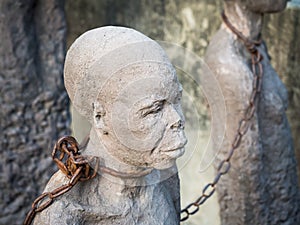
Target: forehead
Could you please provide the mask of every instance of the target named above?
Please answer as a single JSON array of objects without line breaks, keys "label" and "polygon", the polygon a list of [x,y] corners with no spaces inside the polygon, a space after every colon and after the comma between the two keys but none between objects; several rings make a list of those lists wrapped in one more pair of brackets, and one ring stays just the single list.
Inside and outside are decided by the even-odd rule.
[{"label": "forehead", "polygon": [[157,99],[167,99],[165,100],[171,99],[178,95],[181,90],[181,86],[178,82],[175,70],[172,67],[172,69],[164,67],[160,67],[153,70],[141,72],[143,74],[139,74],[138,78],[130,81],[127,85],[122,87],[119,91],[118,97],[116,100],[129,104],[135,104],[133,103],[144,99],[154,100]]},{"label": "forehead", "polygon": [[102,102],[108,103],[122,100],[124,102],[156,94],[165,97],[179,92],[181,87],[177,79],[176,72],[172,65],[167,63],[149,62],[139,62],[125,67],[121,69],[116,73],[112,75],[99,91],[98,100],[102,99]]}]

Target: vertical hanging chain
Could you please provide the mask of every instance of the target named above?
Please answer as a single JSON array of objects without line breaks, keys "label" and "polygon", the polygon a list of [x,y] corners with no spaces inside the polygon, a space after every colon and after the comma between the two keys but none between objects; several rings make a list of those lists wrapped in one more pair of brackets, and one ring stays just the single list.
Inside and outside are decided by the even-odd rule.
[{"label": "vertical hanging chain", "polygon": [[263,71],[263,67],[261,62],[263,58],[262,54],[259,52],[258,47],[261,43],[261,41],[254,41],[250,40],[246,37],[232,25],[228,19],[223,11],[221,15],[224,22],[231,31],[242,41],[244,45],[251,54],[251,68],[253,75],[253,85],[252,92],[249,99],[248,105],[246,109],[245,114],[239,122],[238,128],[235,136],[232,142],[231,147],[226,158],[221,161],[217,168],[217,173],[213,181],[205,186],[202,190],[202,194],[195,201],[191,203],[181,210],[181,217],[180,221],[184,221],[188,219],[190,215],[192,215],[198,212],[202,204],[215,193],[216,187],[220,179],[223,175],[227,174],[230,169],[231,165],[230,161],[235,151],[240,145],[242,139],[247,132],[250,125],[253,117],[256,110],[256,106],[258,99],[257,97],[261,90],[262,84]]}]

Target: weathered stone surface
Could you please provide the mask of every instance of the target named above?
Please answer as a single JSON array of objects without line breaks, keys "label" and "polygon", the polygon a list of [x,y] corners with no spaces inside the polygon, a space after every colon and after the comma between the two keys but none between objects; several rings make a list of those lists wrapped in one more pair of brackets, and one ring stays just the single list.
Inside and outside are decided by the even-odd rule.
[{"label": "weathered stone surface", "polygon": [[16,1],[4,0],[0,4],[0,97],[0,134],[1,138],[0,167],[0,224],[21,224],[34,198],[40,194],[49,177],[56,169],[49,156],[51,152],[53,142],[57,137],[67,133],[69,124],[68,101],[67,96],[64,90],[62,76],[65,51],[65,44],[66,28],[64,14],[64,2],[59,0],[39,1],[26,1],[20,0]]},{"label": "weathered stone surface", "polygon": [[[221,179],[217,188],[219,199],[222,224],[300,224],[300,202],[299,189],[297,182],[296,162],[294,152],[292,139],[285,111],[287,107],[288,97],[285,87],[270,64],[266,47],[263,45],[258,48],[264,58],[262,62],[264,73],[262,90],[259,96],[259,102],[257,111],[251,122],[250,128],[244,137],[240,146],[235,152],[231,161],[232,165],[229,173]],[[224,24],[213,38],[207,51],[206,58],[207,62],[214,72],[221,85],[224,95],[227,108],[227,122],[225,140],[218,156],[218,162],[226,157],[233,142],[240,119],[244,115],[252,89],[253,75],[249,66],[251,57],[241,42]],[[263,5],[258,13],[283,10],[281,6],[285,1],[268,2],[260,0],[254,8],[250,7],[247,2],[232,1],[226,4],[225,11],[230,21],[245,35],[251,39],[257,39],[260,31],[262,18],[260,14],[256,14],[257,7]]]},{"label": "weathered stone surface", "polygon": [[300,184],[300,141],[299,137],[300,127],[299,113],[300,107],[300,82],[299,78],[300,64],[300,39],[298,38],[300,34],[300,8],[290,8],[279,14],[269,15],[265,17],[265,25],[263,31],[263,35],[268,46],[269,53],[271,56],[271,62],[286,86],[288,91],[289,101],[289,105],[287,110],[287,114],[293,135],[294,146],[298,163],[298,168],[299,186]]}]

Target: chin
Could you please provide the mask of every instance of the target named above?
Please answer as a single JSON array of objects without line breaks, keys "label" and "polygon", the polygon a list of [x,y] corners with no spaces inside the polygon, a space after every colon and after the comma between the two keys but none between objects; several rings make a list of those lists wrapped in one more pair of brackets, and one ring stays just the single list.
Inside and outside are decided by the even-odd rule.
[{"label": "chin", "polygon": [[176,159],[182,156],[185,152],[185,148],[184,147],[180,147],[182,148],[178,148],[173,150],[163,151],[161,151],[158,153],[161,160],[155,163],[152,167],[159,170],[163,170],[168,169],[176,165]]}]

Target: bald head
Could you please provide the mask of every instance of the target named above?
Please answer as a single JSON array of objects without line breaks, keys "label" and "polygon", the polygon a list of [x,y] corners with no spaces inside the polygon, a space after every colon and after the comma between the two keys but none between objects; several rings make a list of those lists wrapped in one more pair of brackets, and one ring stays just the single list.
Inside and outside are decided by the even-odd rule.
[{"label": "bald head", "polygon": [[156,42],[139,32],[132,29],[123,27],[108,26],[91,30],[80,36],[72,45],[68,51],[66,56],[64,72],[65,86],[75,109],[90,121],[92,117],[92,106],[98,95],[103,87],[113,75],[128,65],[144,61],[155,61],[165,63],[170,63],[162,48]]}]

